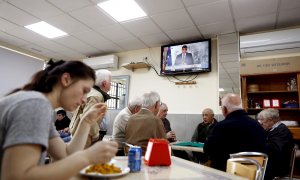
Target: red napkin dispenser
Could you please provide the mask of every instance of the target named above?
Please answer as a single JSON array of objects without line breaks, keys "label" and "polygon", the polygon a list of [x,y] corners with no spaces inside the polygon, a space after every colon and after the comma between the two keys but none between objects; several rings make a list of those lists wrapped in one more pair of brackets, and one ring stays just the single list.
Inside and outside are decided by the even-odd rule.
[{"label": "red napkin dispenser", "polygon": [[149,166],[158,166],[156,165],[165,166],[169,166],[171,163],[170,153],[168,143],[168,141],[164,139],[149,139],[146,152],[144,159],[145,164]]}]

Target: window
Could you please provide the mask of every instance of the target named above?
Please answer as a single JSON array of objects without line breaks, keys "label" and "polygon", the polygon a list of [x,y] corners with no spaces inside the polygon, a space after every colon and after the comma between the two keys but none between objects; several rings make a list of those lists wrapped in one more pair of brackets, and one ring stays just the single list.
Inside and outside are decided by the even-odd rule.
[{"label": "window", "polygon": [[127,106],[128,96],[128,92],[129,76],[113,76],[112,79],[110,91],[107,93],[112,97],[105,103],[107,103],[108,109],[122,109],[126,107]]}]

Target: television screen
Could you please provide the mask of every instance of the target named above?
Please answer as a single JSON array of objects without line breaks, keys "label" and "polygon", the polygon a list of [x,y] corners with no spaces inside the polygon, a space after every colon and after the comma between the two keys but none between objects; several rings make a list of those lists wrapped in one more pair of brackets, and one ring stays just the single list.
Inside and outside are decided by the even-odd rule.
[{"label": "television screen", "polygon": [[205,72],[211,72],[211,39],[206,39],[208,40],[203,40],[195,42],[183,43],[179,44],[165,45],[161,47],[161,75],[172,75],[185,74]]}]

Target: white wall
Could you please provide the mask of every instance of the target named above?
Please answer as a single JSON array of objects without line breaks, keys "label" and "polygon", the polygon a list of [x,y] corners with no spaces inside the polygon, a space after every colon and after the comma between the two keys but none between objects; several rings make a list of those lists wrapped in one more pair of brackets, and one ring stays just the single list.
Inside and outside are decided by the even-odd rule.
[{"label": "white wall", "polygon": [[28,82],[33,74],[39,70],[41,70],[43,67],[44,62],[39,60],[34,59],[17,53],[4,49],[0,48],[0,85],[1,83],[0,90],[0,97],[4,96],[6,94],[12,90],[23,85]]},{"label": "white wall", "polygon": [[[169,105],[169,114],[197,114],[201,113],[203,109],[208,107],[212,108],[215,112],[219,112],[218,99],[218,90],[217,55],[217,45],[216,40],[212,40],[212,71],[208,73],[200,73],[195,80],[198,84],[194,85],[176,85],[168,80],[167,78],[158,76],[153,69],[149,70],[145,68],[141,69],[137,69],[133,72],[130,70],[121,67],[116,71],[112,71],[113,75],[130,75],[129,94],[129,99],[137,95],[140,95],[151,90],[157,91],[161,95],[161,100]],[[119,65],[126,63],[142,61],[147,56],[149,63],[153,64],[158,72],[160,71],[160,47],[152,48],[118,53],[119,61]],[[189,76],[179,76],[178,78],[184,80]],[[170,77],[171,80],[178,81],[171,77]]]}]

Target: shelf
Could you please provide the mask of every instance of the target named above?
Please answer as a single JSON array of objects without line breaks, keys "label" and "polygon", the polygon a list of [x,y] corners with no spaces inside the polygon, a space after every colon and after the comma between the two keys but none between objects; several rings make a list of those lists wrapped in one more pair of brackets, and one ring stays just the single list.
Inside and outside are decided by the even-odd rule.
[{"label": "shelf", "polygon": [[126,68],[126,69],[134,71],[136,69],[144,68],[148,68],[149,71],[151,67],[151,66],[147,64],[142,62],[137,62],[139,63],[132,63],[124,65],[121,66],[125,68]]},{"label": "shelf", "polygon": [[249,92],[248,90],[247,94],[257,94],[272,93],[298,93],[298,91],[289,91],[284,90],[280,91],[263,91]]}]

